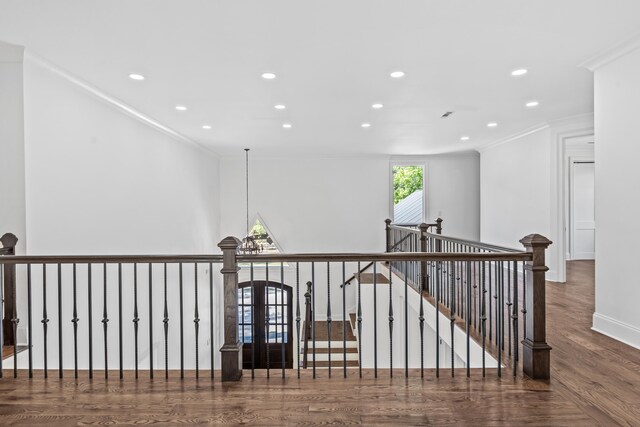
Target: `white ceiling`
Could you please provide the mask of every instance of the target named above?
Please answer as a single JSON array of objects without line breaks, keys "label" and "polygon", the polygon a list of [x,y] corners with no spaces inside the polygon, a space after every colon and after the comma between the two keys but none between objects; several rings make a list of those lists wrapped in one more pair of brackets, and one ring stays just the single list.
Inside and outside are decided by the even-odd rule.
[{"label": "white ceiling", "polygon": [[[285,0],[134,0],[0,0],[0,41],[20,45],[171,128],[221,154],[237,154],[249,146],[256,155],[307,154],[315,155],[424,154],[463,150],[477,147],[546,121],[593,111],[593,74],[577,65],[591,56],[640,31],[640,0],[325,0],[321,1]],[[529,69],[529,74],[515,79],[509,72],[520,67]],[[127,77],[132,71],[147,76],[144,82],[135,82]],[[267,70],[277,74],[276,80],[264,81],[259,75]],[[407,72],[403,79],[391,79],[388,74],[396,69]],[[541,102],[537,109],[527,109],[523,105],[532,98]],[[176,112],[175,104],[186,104],[188,112]],[[375,101],[385,104],[381,111],[370,108]],[[275,103],[287,104],[284,112],[273,109]],[[446,120],[439,117],[446,111],[456,112]],[[492,130],[485,125],[492,120],[500,124]],[[286,121],[294,125],[289,131],[281,127]],[[372,123],[368,130],[359,125],[364,122]],[[472,138],[466,142],[459,141],[464,134]],[[200,127],[206,123],[213,127],[207,131]]]}]

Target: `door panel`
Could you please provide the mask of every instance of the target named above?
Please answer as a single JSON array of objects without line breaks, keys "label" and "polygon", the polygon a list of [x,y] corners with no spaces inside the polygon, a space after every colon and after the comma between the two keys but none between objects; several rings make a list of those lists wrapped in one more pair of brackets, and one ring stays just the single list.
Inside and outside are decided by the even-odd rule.
[{"label": "door panel", "polygon": [[251,282],[240,283],[238,292],[239,315],[239,332],[240,340],[244,343],[243,350],[243,368],[248,369],[253,368],[260,369],[270,368],[277,369],[282,368],[283,356],[285,368],[293,368],[292,317],[292,292],[289,286],[274,282],[254,281],[252,290]]},{"label": "door panel", "polygon": [[595,179],[595,170],[593,162],[572,162],[571,210],[571,257],[575,260],[595,258],[595,199],[594,195]]}]

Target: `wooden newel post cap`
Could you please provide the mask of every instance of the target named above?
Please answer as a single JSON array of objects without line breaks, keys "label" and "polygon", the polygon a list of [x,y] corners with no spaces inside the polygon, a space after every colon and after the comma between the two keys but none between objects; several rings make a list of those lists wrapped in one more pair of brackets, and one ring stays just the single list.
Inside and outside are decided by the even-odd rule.
[{"label": "wooden newel post cap", "polygon": [[242,242],[237,238],[233,236],[229,236],[225,238],[218,244],[218,247],[222,249],[223,251],[226,250],[233,250],[235,251],[240,246]]},{"label": "wooden newel post cap", "polygon": [[520,243],[527,248],[546,248],[554,242],[551,241],[543,236],[539,234],[530,234],[521,239]]},{"label": "wooden newel post cap", "polygon": [[1,237],[0,238],[0,242],[2,243],[2,247],[7,248],[11,247],[15,247],[18,241],[18,239],[14,234],[10,233],[6,233]]},{"label": "wooden newel post cap", "polygon": [[386,220],[384,221],[387,226],[391,226],[390,225],[392,222],[392,220],[387,218],[388,219],[384,219]]},{"label": "wooden newel post cap", "polygon": [[429,225],[423,222],[424,223],[421,223],[418,227],[422,232],[426,232],[428,229]]}]

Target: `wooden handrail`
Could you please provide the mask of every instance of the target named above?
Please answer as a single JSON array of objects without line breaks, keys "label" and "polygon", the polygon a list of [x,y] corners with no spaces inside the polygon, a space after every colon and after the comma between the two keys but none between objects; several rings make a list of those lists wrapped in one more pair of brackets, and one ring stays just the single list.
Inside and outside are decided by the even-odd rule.
[{"label": "wooden handrail", "polygon": [[440,252],[436,253],[422,252],[395,252],[393,253],[314,253],[292,254],[270,254],[248,255],[238,255],[237,259],[239,263],[282,262],[382,262],[407,261],[531,261],[532,255],[526,252],[492,253],[454,253]]},{"label": "wooden handrail", "polygon": [[0,264],[62,264],[115,263],[185,263],[192,262],[205,263],[209,262],[214,263],[223,263],[223,255],[216,254],[214,255],[58,255],[27,255],[13,256],[9,258],[4,258],[0,257]]}]

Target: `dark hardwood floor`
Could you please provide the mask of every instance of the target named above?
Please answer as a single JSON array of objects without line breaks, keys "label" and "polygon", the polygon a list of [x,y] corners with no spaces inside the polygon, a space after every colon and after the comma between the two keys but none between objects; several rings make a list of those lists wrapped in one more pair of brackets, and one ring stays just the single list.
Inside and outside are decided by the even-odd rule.
[{"label": "dark hardwood floor", "polygon": [[492,371],[485,380],[475,369],[470,380],[461,373],[454,378],[443,374],[438,380],[432,371],[426,371],[424,379],[414,370],[406,380],[401,369],[394,372],[394,378],[389,378],[388,371],[381,370],[379,379],[375,379],[371,370],[365,370],[360,380],[357,369],[348,369],[348,379],[343,379],[340,370],[334,370],[332,379],[327,379],[327,370],[318,370],[318,379],[312,380],[307,370],[298,381],[294,371],[287,372],[288,378],[282,381],[279,371],[272,371],[270,380],[261,372],[255,380],[251,380],[249,371],[245,371],[245,380],[235,384],[225,384],[205,378],[195,379],[191,371],[183,382],[172,372],[168,381],[160,371],[154,381],[143,379],[136,381],[128,371],[124,381],[117,380],[117,372],[106,382],[98,372],[92,381],[82,371],[80,380],[73,380],[73,372],[67,372],[65,380],[59,380],[54,370],[46,381],[39,371],[31,382],[23,371],[15,381],[7,370],[0,384],[0,425],[35,425],[148,424],[168,425],[213,423],[267,425],[303,424],[420,425],[537,425],[541,426],[640,425],[640,351],[589,330],[594,307],[593,262],[574,262],[569,265],[568,284],[547,283],[548,307],[548,335],[552,350],[552,380],[548,383],[506,376],[499,380]]}]

